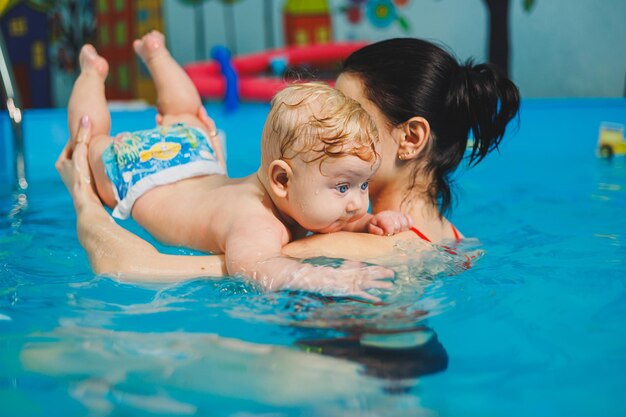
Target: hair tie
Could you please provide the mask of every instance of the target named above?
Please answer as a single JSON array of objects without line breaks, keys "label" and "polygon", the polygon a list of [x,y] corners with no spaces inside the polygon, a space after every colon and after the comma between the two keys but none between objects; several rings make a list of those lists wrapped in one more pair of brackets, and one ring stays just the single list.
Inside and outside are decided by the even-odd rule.
[{"label": "hair tie", "polygon": [[471,59],[459,66],[459,75],[466,81],[464,82],[468,82],[474,71],[474,63]]}]

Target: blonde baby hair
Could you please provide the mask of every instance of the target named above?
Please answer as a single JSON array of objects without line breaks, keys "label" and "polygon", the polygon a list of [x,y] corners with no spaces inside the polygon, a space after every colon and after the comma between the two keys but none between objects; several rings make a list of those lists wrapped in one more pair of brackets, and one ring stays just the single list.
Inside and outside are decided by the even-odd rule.
[{"label": "blonde baby hair", "polygon": [[262,164],[267,167],[272,161],[280,159],[291,159],[299,155],[306,163],[331,158],[338,158],[350,155],[356,156],[365,161],[375,163],[379,156],[376,151],[375,144],[378,140],[378,134],[374,122],[358,102],[347,97],[339,91],[323,83],[303,83],[290,85],[275,95],[271,102],[271,107],[262,133]]}]

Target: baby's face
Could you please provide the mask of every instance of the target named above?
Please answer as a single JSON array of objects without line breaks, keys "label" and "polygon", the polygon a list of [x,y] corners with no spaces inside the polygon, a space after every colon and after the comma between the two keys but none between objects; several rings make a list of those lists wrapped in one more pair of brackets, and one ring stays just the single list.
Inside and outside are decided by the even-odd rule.
[{"label": "baby's face", "polygon": [[308,163],[297,157],[290,161],[293,172],[293,179],[289,186],[289,215],[305,229],[315,233],[329,233],[341,230],[346,224],[358,220],[366,214],[369,206],[368,187],[369,180],[378,167],[378,162],[374,163],[362,160],[354,155],[337,158],[326,158],[321,163],[317,161]]}]

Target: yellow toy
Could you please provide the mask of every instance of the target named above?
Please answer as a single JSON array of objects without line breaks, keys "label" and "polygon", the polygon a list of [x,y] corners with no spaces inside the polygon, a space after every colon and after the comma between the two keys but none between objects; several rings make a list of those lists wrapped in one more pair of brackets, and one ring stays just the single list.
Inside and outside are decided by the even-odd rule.
[{"label": "yellow toy", "polygon": [[615,155],[626,155],[626,140],[624,137],[624,125],[622,124],[603,122],[600,126],[598,141],[598,155],[605,158],[611,158]]}]

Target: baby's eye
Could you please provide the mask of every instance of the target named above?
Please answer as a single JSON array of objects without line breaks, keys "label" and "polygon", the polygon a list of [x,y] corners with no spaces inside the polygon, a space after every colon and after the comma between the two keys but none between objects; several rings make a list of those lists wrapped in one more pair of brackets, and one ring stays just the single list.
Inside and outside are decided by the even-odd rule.
[{"label": "baby's eye", "polygon": [[361,190],[365,191],[366,190],[368,189],[369,183],[367,180],[366,182],[362,183],[361,186]]},{"label": "baby's eye", "polygon": [[350,187],[346,184],[341,184],[337,186],[336,185],[336,190],[342,194],[347,192],[349,188]]}]

